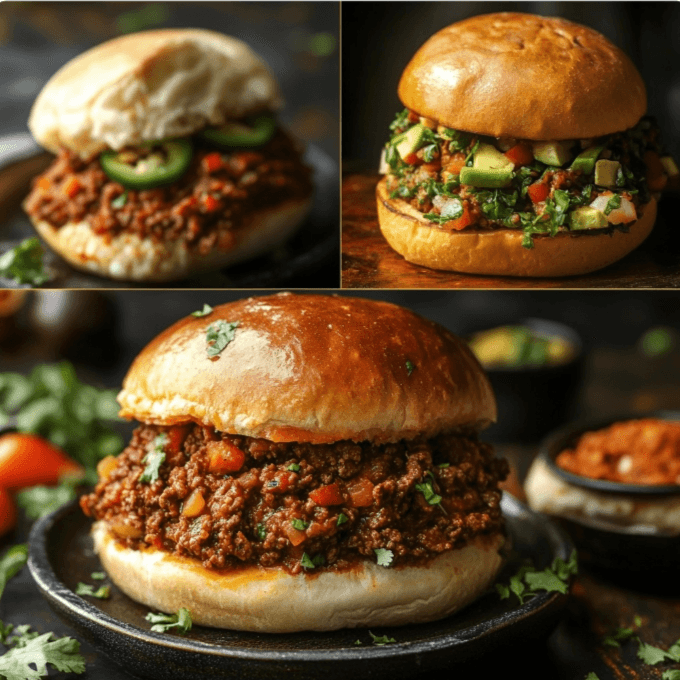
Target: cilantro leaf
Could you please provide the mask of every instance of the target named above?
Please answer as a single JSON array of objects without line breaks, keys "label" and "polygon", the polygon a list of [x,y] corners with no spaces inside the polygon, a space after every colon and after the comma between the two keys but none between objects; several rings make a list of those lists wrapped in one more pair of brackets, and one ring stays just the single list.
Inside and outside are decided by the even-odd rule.
[{"label": "cilantro leaf", "polygon": [[309,526],[309,523],[301,519],[297,518],[292,520],[291,519],[291,523],[294,528],[298,530],[303,531]]},{"label": "cilantro leaf", "polygon": [[42,245],[37,237],[30,237],[0,256],[0,275],[12,279],[21,284],[27,283],[38,287],[50,279],[49,275],[44,271],[42,259],[43,251]]},{"label": "cilantro leaf", "polygon": [[192,627],[192,622],[189,610],[185,608],[180,608],[176,614],[170,615],[159,613],[155,613],[149,612],[144,619],[153,624],[151,630],[155,632],[167,632],[173,628],[176,628],[178,633],[183,635],[189,632]]},{"label": "cilantro leaf", "polygon": [[378,636],[374,635],[371,631],[368,631],[372,639],[374,645],[381,646],[387,644],[394,643],[397,641],[393,638],[391,638],[386,635],[382,636]]},{"label": "cilantro leaf", "polygon": [[39,485],[23,489],[17,495],[17,504],[25,510],[26,516],[30,519],[37,519],[49,514],[77,497],[76,487],[84,479],[69,477],[62,480],[58,486],[52,487]]},{"label": "cilantro leaf", "polygon": [[76,587],[75,594],[94,597],[100,599],[108,599],[110,596],[110,586],[106,585],[102,585],[96,591],[92,585],[79,582]]},{"label": "cilantro leaf", "polygon": [[292,463],[294,464],[289,465],[287,469],[289,471],[295,472],[299,472],[300,470],[300,465],[298,464]]},{"label": "cilantro leaf", "polygon": [[554,572],[549,568],[539,572],[530,572],[525,575],[525,580],[531,591],[535,592],[542,590],[550,592],[556,591],[565,594],[568,592],[568,583],[562,579]]},{"label": "cilantro leaf", "polygon": [[160,471],[160,467],[165,460],[166,456],[163,450],[168,441],[166,433],[162,433],[155,438],[152,443],[154,447],[152,451],[147,453],[144,457],[142,461],[146,466],[142,474],[139,478],[139,482],[149,482],[154,483],[159,477]]},{"label": "cilantro leaf", "polygon": [[8,549],[0,560],[0,596],[1,596],[8,581],[20,571],[26,563],[28,550],[26,544],[17,544]]},{"label": "cilantro leaf", "polygon": [[336,526],[339,526],[349,521],[347,516],[343,513],[341,512],[338,516]]},{"label": "cilantro leaf", "polygon": [[600,680],[598,676],[593,672],[591,672],[586,676],[585,680]]},{"label": "cilantro leaf", "polygon": [[57,671],[80,674],[85,671],[85,660],[79,653],[80,646],[78,641],[69,637],[64,637],[52,640],[53,633],[46,633],[27,641],[22,645],[17,645],[0,657],[0,675],[10,680],[36,680],[47,675],[47,664],[52,665]]},{"label": "cilantro leaf", "polygon": [[206,303],[204,303],[203,309],[192,312],[191,315],[198,318],[206,316],[213,312],[213,308]]},{"label": "cilantro leaf", "polygon": [[110,205],[117,209],[124,207],[126,205],[128,197],[128,192],[126,189],[124,192],[111,201]]},{"label": "cilantro leaf", "polygon": [[105,572],[91,572],[90,577],[94,580],[105,580],[106,576]]},{"label": "cilantro leaf", "polygon": [[619,628],[611,635],[604,638],[602,642],[606,645],[614,647],[620,647],[621,643],[629,640],[635,636],[635,631],[631,628]]},{"label": "cilantro leaf", "polygon": [[680,669],[668,669],[663,672],[662,676],[662,680],[680,680]]},{"label": "cilantro leaf", "polygon": [[256,532],[259,539],[260,540],[265,540],[266,536],[266,528],[264,524],[260,523],[259,523],[256,528]]},{"label": "cilantro leaf", "polygon": [[319,554],[312,558],[305,552],[300,560],[300,564],[303,568],[308,569],[313,569],[324,564],[325,560],[323,556]]},{"label": "cilantro leaf", "polygon": [[409,378],[415,369],[415,366],[410,360],[406,360],[405,364],[407,372],[407,376],[408,374]]},{"label": "cilantro leaf", "polygon": [[239,325],[239,322],[227,322],[223,320],[218,320],[209,326],[206,333],[206,338],[208,345],[207,351],[208,357],[213,358],[220,354],[235,337],[235,332]]},{"label": "cilantro leaf", "polygon": [[393,552],[391,550],[382,548],[374,549],[377,558],[377,562],[378,566],[388,567],[392,564],[394,556]]},{"label": "cilantro leaf", "polygon": [[423,482],[415,485],[415,489],[423,494],[426,501],[429,505],[436,505],[441,503],[442,497],[435,493],[431,482]]},{"label": "cilantro leaf", "polygon": [[651,665],[655,665],[666,660],[674,660],[672,656],[667,652],[655,646],[640,641],[637,656],[645,663]]}]

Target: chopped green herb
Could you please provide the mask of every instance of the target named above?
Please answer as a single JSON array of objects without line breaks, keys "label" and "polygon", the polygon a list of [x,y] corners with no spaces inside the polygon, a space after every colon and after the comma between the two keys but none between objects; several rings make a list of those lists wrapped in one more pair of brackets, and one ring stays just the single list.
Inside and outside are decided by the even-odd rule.
[{"label": "chopped green herb", "polygon": [[128,192],[126,189],[123,193],[111,201],[111,206],[117,209],[119,209],[125,206],[127,202],[128,196]]},{"label": "chopped green herb", "polygon": [[305,553],[304,552],[300,562],[301,566],[307,569],[313,569],[324,564],[325,562],[324,556],[320,554],[312,558]]},{"label": "chopped green herb", "polygon": [[213,308],[206,303],[204,303],[203,309],[192,312],[191,315],[198,318],[206,316],[213,312]]},{"label": "chopped green herb", "polygon": [[9,548],[0,559],[0,596],[1,596],[8,581],[18,573],[27,562],[28,549],[26,544],[18,544]]},{"label": "chopped green herb", "polygon": [[436,494],[434,490],[431,482],[423,482],[415,485],[415,489],[423,494],[426,501],[429,505],[440,505],[442,498],[440,495]]},{"label": "chopped green herb", "polygon": [[165,460],[166,456],[163,450],[168,441],[166,433],[162,433],[155,438],[152,443],[153,447],[152,451],[146,454],[142,461],[146,466],[142,474],[139,478],[139,482],[145,483],[154,483],[159,477],[160,467]]},{"label": "chopped green herb", "polygon": [[259,523],[256,528],[258,538],[262,541],[265,540],[266,536],[266,528],[264,524],[260,523]]},{"label": "chopped green herb", "polygon": [[295,463],[290,465],[289,465],[287,469],[289,471],[295,472],[299,472],[300,470],[300,465]]},{"label": "chopped green herb", "polygon": [[670,653],[652,645],[643,642],[638,639],[639,645],[637,655],[643,662],[649,665],[655,665],[667,661],[679,661],[680,659],[676,658]]},{"label": "chopped green herb", "polygon": [[378,636],[374,635],[371,631],[368,631],[372,639],[374,645],[381,646],[387,644],[394,643],[397,641],[393,638],[391,638],[386,635],[384,636]]},{"label": "chopped green herb", "polygon": [[353,644],[356,646],[361,646],[363,643],[362,644],[361,640],[357,639]]},{"label": "chopped green herb", "polygon": [[105,580],[107,575],[103,572],[91,572],[90,577],[94,580]]},{"label": "chopped green herb", "polygon": [[213,358],[220,354],[235,337],[235,332],[239,325],[239,322],[227,322],[223,320],[218,320],[208,327],[206,334],[206,339],[208,344],[207,353],[210,358]]},{"label": "chopped green herb", "polygon": [[42,245],[37,237],[30,237],[0,256],[0,275],[13,280],[21,284],[31,284],[31,286],[39,286],[49,280],[49,275],[45,272],[42,261],[43,251]]},{"label": "chopped green herb", "polygon": [[408,376],[412,376],[411,375],[415,369],[415,365],[409,360],[406,360],[406,368]]},{"label": "chopped green herb", "polygon": [[614,210],[620,207],[621,203],[621,195],[617,194],[613,194],[608,201],[606,206],[604,210],[604,214],[608,215]]},{"label": "chopped green herb", "polygon": [[619,628],[612,635],[604,637],[602,641],[604,645],[615,647],[620,647],[622,642],[625,642],[637,636],[632,628]]},{"label": "chopped green herb", "polygon": [[80,595],[91,596],[100,599],[108,599],[110,596],[110,586],[106,585],[100,586],[96,591],[92,585],[79,582],[76,587],[75,594]]},{"label": "chopped green herb", "polygon": [[291,523],[294,528],[298,530],[303,531],[309,526],[309,523],[301,519],[297,518],[292,520],[291,519]]},{"label": "chopped green herb", "polygon": [[680,669],[668,669],[663,672],[662,676],[662,680],[680,680]]},{"label": "chopped green herb", "polygon": [[26,516],[30,519],[37,519],[49,514],[77,497],[76,487],[84,481],[84,477],[64,477],[57,486],[52,487],[39,485],[23,489],[17,495],[17,504],[25,510]]},{"label": "chopped green herb", "polygon": [[450,467],[451,464],[448,462],[444,462],[446,463],[441,463],[437,465],[438,468],[445,469],[449,467]]},{"label": "chopped green herb", "polygon": [[593,672],[591,672],[586,676],[585,680],[600,680],[598,676]]},{"label": "chopped green herb", "polygon": [[348,522],[348,518],[345,514],[341,512],[338,516],[336,526],[339,526],[347,522]]},{"label": "chopped green herb", "polygon": [[192,620],[189,610],[185,608],[180,608],[176,614],[169,615],[161,613],[148,613],[145,618],[148,622],[152,623],[151,631],[164,633],[176,627],[178,634],[184,635],[192,629]]},{"label": "chopped green herb", "polygon": [[0,676],[10,680],[34,680],[48,676],[47,666],[51,664],[58,672],[82,674],[85,670],[85,658],[79,654],[79,642],[73,638],[65,637],[54,639],[54,635],[50,632],[40,635],[28,632],[28,626],[21,626],[25,631],[21,636],[15,639],[15,646],[0,657]]},{"label": "chopped green herb", "polygon": [[394,556],[392,550],[381,548],[373,549],[377,557],[377,562],[378,566],[388,567],[392,564]]}]

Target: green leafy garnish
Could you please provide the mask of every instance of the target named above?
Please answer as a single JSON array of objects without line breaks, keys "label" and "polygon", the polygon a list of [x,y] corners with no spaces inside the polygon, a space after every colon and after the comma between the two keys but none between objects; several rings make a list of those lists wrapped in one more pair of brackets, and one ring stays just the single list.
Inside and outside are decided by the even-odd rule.
[{"label": "green leafy garnish", "polygon": [[43,253],[42,245],[37,237],[30,237],[0,256],[0,276],[12,279],[21,284],[30,284],[34,286],[40,286],[51,278],[44,270],[42,259]]},{"label": "green leafy garnish", "polygon": [[258,535],[259,540],[265,540],[266,536],[266,528],[264,524],[263,523],[259,523],[256,527],[257,537]]},{"label": "green leafy garnish", "polygon": [[394,643],[396,642],[396,640],[387,636],[388,635],[382,636],[378,636],[374,635],[371,631],[368,631],[371,637],[374,644],[380,646],[387,644]]},{"label": "green leafy garnish", "polygon": [[105,580],[107,575],[103,572],[91,572],[90,577],[94,580]]},{"label": "green leafy garnish", "polygon": [[206,339],[208,344],[207,353],[209,357],[213,358],[220,354],[235,337],[235,332],[239,325],[239,322],[227,322],[223,320],[218,320],[208,327],[206,334]]},{"label": "green leafy garnish", "polygon": [[290,465],[289,465],[287,469],[289,471],[295,472],[299,472],[300,470],[300,465],[295,463]]},{"label": "green leafy garnish", "polygon": [[163,432],[152,441],[153,449],[145,455],[142,461],[147,465],[139,478],[139,482],[146,483],[154,483],[159,477],[160,467],[165,460],[166,456],[163,449],[167,443],[167,435]]},{"label": "green leafy garnish", "polygon": [[373,549],[377,557],[377,562],[378,566],[388,567],[392,564],[394,556],[392,550],[381,548]]},{"label": "green leafy garnish", "polygon": [[586,676],[585,680],[600,680],[598,676],[593,672],[591,672]]},{"label": "green leafy garnish", "polygon": [[213,312],[213,308],[211,306],[206,303],[205,302],[202,310],[195,311],[191,313],[191,316],[198,317],[203,317],[208,315]]},{"label": "green leafy garnish", "polygon": [[117,197],[111,201],[111,206],[117,209],[119,209],[125,206],[127,202],[128,196],[128,191],[126,190]]},{"label": "green leafy garnish", "polygon": [[26,544],[18,544],[9,548],[0,559],[0,597],[1,597],[7,582],[19,572],[27,562],[27,557],[28,549]]},{"label": "green leafy garnish", "polygon": [[336,526],[339,526],[349,521],[347,516],[343,513],[341,512],[338,516]]},{"label": "green leafy garnish", "polygon": [[36,636],[28,630],[29,626],[22,626],[25,632],[15,640],[15,646],[0,657],[0,675],[7,680],[35,680],[48,676],[47,668],[48,664],[54,667],[58,672],[82,674],[85,670],[85,659],[79,652],[80,645],[78,641],[69,637],[65,637],[54,639],[53,633],[47,633]]},{"label": "green leafy garnish", "polygon": [[294,528],[298,530],[303,531],[309,526],[309,523],[301,519],[297,518],[292,520],[291,519],[291,523]]},{"label": "green leafy garnish", "polygon": [[75,594],[80,595],[91,596],[100,599],[109,599],[111,592],[110,586],[106,585],[102,585],[96,591],[92,585],[79,582],[76,587]]},{"label": "green leafy garnish", "polygon": [[30,519],[37,519],[51,513],[77,497],[77,486],[84,481],[84,477],[64,477],[57,486],[52,487],[39,485],[23,489],[17,495],[17,504],[25,510],[26,516]]},{"label": "green leafy garnish", "polygon": [[301,566],[307,569],[313,569],[324,564],[325,562],[323,555],[319,554],[312,558],[304,552],[300,562]]},{"label": "green leafy garnish", "polygon": [[185,608],[180,608],[176,614],[170,615],[159,613],[148,613],[145,618],[148,622],[152,623],[151,631],[164,633],[176,627],[178,634],[184,635],[192,629],[192,620],[189,610]]},{"label": "green leafy garnish", "polygon": [[442,498],[440,495],[436,494],[433,488],[432,483],[430,481],[421,483],[415,485],[415,489],[423,494],[426,501],[429,505],[440,505]]},{"label": "green leafy garnish", "polygon": [[407,375],[411,377],[411,375],[415,369],[415,365],[409,360],[406,360],[406,364]]},{"label": "green leafy garnish", "polygon": [[619,208],[621,204],[621,195],[617,194],[613,194],[608,201],[606,206],[604,210],[604,214],[608,215],[615,209]]}]

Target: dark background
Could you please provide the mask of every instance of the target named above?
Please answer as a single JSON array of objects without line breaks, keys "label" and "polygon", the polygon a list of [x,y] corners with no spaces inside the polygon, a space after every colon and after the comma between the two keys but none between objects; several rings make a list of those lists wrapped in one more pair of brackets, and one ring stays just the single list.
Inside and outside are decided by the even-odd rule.
[{"label": "dark background", "polygon": [[474,15],[503,11],[518,11],[550,16],[558,16],[587,25],[601,32],[629,56],[640,71],[647,87],[648,112],[658,119],[668,151],[680,157],[680,4],[672,2],[345,2],[342,7],[343,65],[343,161],[356,161],[348,168],[360,170],[377,169],[381,149],[388,137],[388,126],[397,111],[404,108],[397,96],[397,85],[403,70],[414,53],[430,36],[447,25]]}]

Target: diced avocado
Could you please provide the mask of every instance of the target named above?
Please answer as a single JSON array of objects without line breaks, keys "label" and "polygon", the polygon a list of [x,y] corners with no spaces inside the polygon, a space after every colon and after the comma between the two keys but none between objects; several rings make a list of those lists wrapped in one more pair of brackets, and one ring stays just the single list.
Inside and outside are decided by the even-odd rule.
[{"label": "diced avocado", "polygon": [[556,142],[533,142],[532,146],[535,159],[548,165],[555,166],[561,166],[569,161],[572,155],[570,150],[571,142]]},{"label": "diced avocado", "polygon": [[422,143],[426,128],[422,124],[417,124],[412,127],[403,134],[403,139],[395,144],[397,151],[402,159],[418,150]]},{"label": "diced avocado", "polygon": [[460,176],[460,183],[466,185],[481,188],[500,188],[508,186],[511,183],[513,174],[512,169],[485,169],[465,166],[461,169]]},{"label": "diced avocado", "polygon": [[490,144],[480,143],[473,160],[473,167],[482,170],[509,170],[511,173],[514,169],[514,163],[508,159],[505,155]]},{"label": "diced avocado", "polygon": [[672,156],[663,156],[660,160],[668,176],[671,177],[677,176],[680,172],[677,165],[674,160]]},{"label": "diced avocado", "polygon": [[599,146],[594,146],[587,149],[577,156],[572,163],[571,170],[579,170],[585,174],[593,174],[596,160],[604,148],[604,144]]},{"label": "diced avocado", "polygon": [[608,226],[608,221],[606,216],[601,211],[589,206],[583,206],[572,211],[569,216],[571,230],[581,230],[603,228]]},{"label": "diced avocado", "polygon": [[595,163],[595,185],[606,187],[616,187],[616,179],[619,168],[621,167],[619,162],[601,159]]}]

